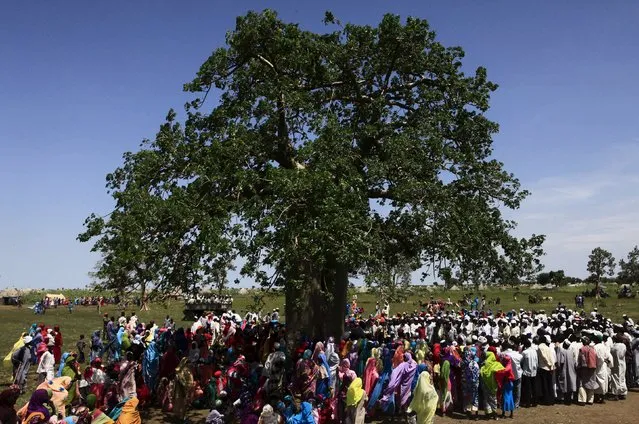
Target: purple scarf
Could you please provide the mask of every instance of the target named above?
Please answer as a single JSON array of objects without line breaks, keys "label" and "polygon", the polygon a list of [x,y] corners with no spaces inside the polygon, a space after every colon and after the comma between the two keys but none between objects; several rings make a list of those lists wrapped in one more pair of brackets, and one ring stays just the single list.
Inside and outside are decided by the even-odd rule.
[{"label": "purple scarf", "polygon": [[32,395],[28,404],[27,409],[27,417],[33,413],[42,413],[44,416],[46,422],[50,419],[50,413],[48,409],[43,405],[50,400],[48,391],[44,389],[37,389]]},{"label": "purple scarf", "polygon": [[382,404],[386,404],[390,401],[396,390],[399,386],[400,392],[400,399],[399,406],[404,407],[407,403],[411,394],[411,387],[413,379],[417,369],[417,365],[410,353],[406,352],[404,355],[404,361],[392,371],[388,385],[384,391],[382,401],[381,399]]}]

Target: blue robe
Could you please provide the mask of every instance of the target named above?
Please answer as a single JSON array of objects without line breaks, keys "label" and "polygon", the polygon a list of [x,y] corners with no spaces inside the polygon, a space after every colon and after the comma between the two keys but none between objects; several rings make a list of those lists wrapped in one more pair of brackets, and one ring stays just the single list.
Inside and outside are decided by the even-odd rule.
[{"label": "blue robe", "polygon": [[145,383],[151,392],[154,390],[156,384],[159,367],[159,362],[160,356],[156,348],[156,343],[153,341],[151,341],[148,346],[144,354],[142,366],[143,366],[143,378]]}]

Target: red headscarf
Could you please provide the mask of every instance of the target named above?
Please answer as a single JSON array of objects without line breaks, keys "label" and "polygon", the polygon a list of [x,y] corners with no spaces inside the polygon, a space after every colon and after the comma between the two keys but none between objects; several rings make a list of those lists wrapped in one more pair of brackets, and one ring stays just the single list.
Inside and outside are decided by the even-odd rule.
[{"label": "red headscarf", "polygon": [[512,368],[512,362],[510,357],[506,355],[500,355],[499,359],[501,363],[504,367],[504,369],[496,372],[495,374],[496,380],[500,389],[502,388],[503,384],[509,381],[512,382],[515,380],[514,375]]},{"label": "red headscarf", "polygon": [[441,360],[441,344],[439,343],[435,343],[433,346],[433,363],[436,364],[440,364]]}]

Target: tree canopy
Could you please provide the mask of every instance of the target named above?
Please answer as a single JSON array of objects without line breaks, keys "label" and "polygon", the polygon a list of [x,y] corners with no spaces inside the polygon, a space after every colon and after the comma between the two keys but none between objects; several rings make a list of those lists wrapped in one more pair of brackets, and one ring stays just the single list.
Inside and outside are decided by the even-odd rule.
[{"label": "tree canopy", "polygon": [[536,279],[538,284],[544,285],[551,284],[558,287],[568,284],[568,279],[565,274],[564,270],[558,270],[556,271],[544,272],[537,275]]},{"label": "tree canopy", "polygon": [[593,249],[589,256],[589,260],[587,266],[587,271],[591,274],[591,278],[595,281],[598,289],[602,277],[606,275],[610,276],[614,275],[614,271],[616,266],[615,259],[610,252],[600,247]]},{"label": "tree canopy", "polygon": [[[314,33],[280,20],[275,12],[269,10],[238,17],[235,29],[227,34],[225,46],[215,49],[184,89],[195,94],[182,121],[172,109],[153,140],[145,140],[137,153],[125,153],[123,165],[107,176],[107,188],[115,200],[115,210],[107,217],[90,215],[80,241],[96,240],[93,249],[103,255],[96,274],[110,288],[135,288],[144,283],[153,297],[179,290],[193,292],[225,279],[228,268],[241,258],[239,274],[264,286],[286,286],[286,322],[305,321],[294,312],[304,306],[304,317],[323,314],[345,303],[348,277],[366,269],[392,269],[401,261],[431,266],[433,272],[457,270],[461,275],[484,279],[517,277],[537,270],[544,237],[516,238],[511,233],[516,223],[503,218],[503,208],[517,209],[528,193],[492,154],[492,138],[499,126],[487,118],[490,96],[498,86],[490,81],[483,66],[467,76],[462,69],[463,49],[440,45],[426,20],[386,15],[377,26],[342,24],[326,13],[326,33]],[[343,316],[330,323],[301,323],[300,328],[316,333],[339,329]]]},{"label": "tree canopy", "polygon": [[620,271],[618,275],[618,282],[625,284],[633,284],[639,282],[639,247],[635,246],[628,254],[626,260],[622,259],[619,261]]}]

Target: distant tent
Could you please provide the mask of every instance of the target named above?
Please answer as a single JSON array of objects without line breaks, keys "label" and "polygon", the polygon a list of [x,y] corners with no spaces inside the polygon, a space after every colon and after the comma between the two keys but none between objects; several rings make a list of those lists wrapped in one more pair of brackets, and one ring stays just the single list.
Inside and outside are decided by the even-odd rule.
[{"label": "distant tent", "polygon": [[248,294],[248,290],[246,288],[242,288],[238,290],[240,295],[244,295]]},{"label": "distant tent", "polygon": [[45,295],[51,300],[55,300],[58,299],[62,301],[66,300],[66,297],[62,294],[49,294],[49,293]]}]

